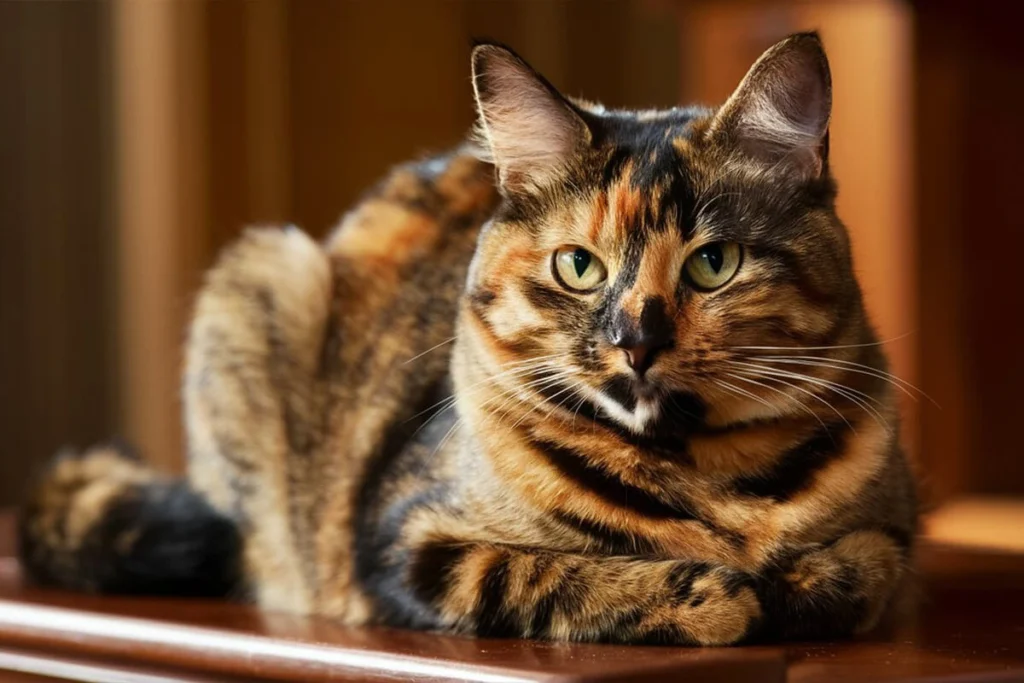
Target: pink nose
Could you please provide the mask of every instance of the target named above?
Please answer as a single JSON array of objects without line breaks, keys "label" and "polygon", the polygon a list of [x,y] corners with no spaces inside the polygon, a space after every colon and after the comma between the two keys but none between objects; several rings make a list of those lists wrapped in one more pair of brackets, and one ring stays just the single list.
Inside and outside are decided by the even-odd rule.
[{"label": "pink nose", "polygon": [[646,300],[638,319],[629,315],[621,307],[615,312],[606,330],[606,337],[611,344],[624,350],[629,365],[638,376],[642,376],[654,364],[657,353],[672,345],[673,327],[662,299],[652,297]]},{"label": "pink nose", "polygon": [[628,364],[638,375],[642,376],[653,362],[654,356],[657,350],[643,344],[624,349]]}]

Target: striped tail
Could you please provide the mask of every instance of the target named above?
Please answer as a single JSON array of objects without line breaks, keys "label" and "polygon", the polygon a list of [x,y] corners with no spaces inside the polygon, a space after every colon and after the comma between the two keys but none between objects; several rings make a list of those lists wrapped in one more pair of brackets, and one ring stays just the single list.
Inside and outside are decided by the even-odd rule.
[{"label": "striped tail", "polygon": [[26,574],[36,583],[92,593],[200,596],[227,596],[239,587],[242,540],[235,523],[214,509],[203,497],[191,490],[185,480],[165,478],[147,467],[130,449],[120,445],[106,445],[78,453],[60,453],[30,495],[19,518],[19,555]]}]

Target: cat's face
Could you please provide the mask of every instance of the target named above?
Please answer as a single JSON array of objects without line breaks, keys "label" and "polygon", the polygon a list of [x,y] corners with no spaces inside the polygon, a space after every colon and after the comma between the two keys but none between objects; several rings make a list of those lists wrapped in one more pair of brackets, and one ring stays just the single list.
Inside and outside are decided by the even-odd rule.
[{"label": "cat's face", "polygon": [[[847,236],[833,211],[834,187],[827,172],[827,128],[830,92],[827,65],[816,37],[794,37],[764,55],[728,103],[716,112],[696,109],[638,113],[607,112],[596,106],[569,103],[511,53],[492,45],[476,49],[474,64],[483,135],[497,168],[507,203],[484,231],[469,276],[462,331],[472,341],[473,379],[501,390],[486,392],[494,410],[511,401],[537,402],[542,413],[582,409],[607,416],[638,434],[665,420],[708,419],[720,423],[790,413],[801,403],[787,365],[763,367],[756,347],[823,347],[843,344],[846,333],[859,331],[860,297],[851,269]],[[800,373],[812,377],[826,369],[804,366]]]}]

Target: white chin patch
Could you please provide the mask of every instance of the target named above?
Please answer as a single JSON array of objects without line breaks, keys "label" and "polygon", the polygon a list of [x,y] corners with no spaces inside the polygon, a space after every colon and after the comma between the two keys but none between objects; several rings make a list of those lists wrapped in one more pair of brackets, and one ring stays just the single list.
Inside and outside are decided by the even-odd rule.
[{"label": "white chin patch", "polygon": [[648,425],[658,417],[660,410],[660,405],[657,399],[643,398],[638,398],[634,411],[627,410],[623,405],[600,392],[594,392],[593,398],[599,407],[611,417],[635,433],[643,433]]}]

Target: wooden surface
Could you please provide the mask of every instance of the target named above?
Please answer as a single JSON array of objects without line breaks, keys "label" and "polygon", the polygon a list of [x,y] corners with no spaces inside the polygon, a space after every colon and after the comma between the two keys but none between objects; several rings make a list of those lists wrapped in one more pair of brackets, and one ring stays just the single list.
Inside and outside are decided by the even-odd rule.
[{"label": "wooden surface", "polygon": [[960,546],[1024,554],[1024,499],[1001,496],[966,496],[948,501],[931,514],[927,522],[927,532],[929,537]]},{"label": "wooden surface", "polygon": [[858,681],[1024,681],[1024,556],[926,546],[921,556],[922,598],[920,610],[888,635],[843,642],[719,649],[569,645],[508,640],[480,640],[398,630],[345,628],[322,620],[263,613],[244,605],[198,600],[98,598],[24,586],[12,549],[9,516],[0,521],[0,590],[0,681],[78,680],[159,682],[269,679],[301,681],[339,680],[382,681],[408,680],[513,682],[518,681],[789,681],[803,683]]},{"label": "wooden surface", "polygon": [[0,564],[0,643],[68,654],[111,658],[215,673],[299,681],[320,680],[479,680],[497,682],[550,680],[661,680],[671,674],[686,674],[688,680],[762,681],[783,680],[782,662],[773,652],[584,646],[571,647],[515,641],[486,641],[380,629],[347,629],[323,621],[279,615],[263,615],[247,607],[208,601],[101,599],[26,588],[20,585],[16,564],[10,560]]}]

